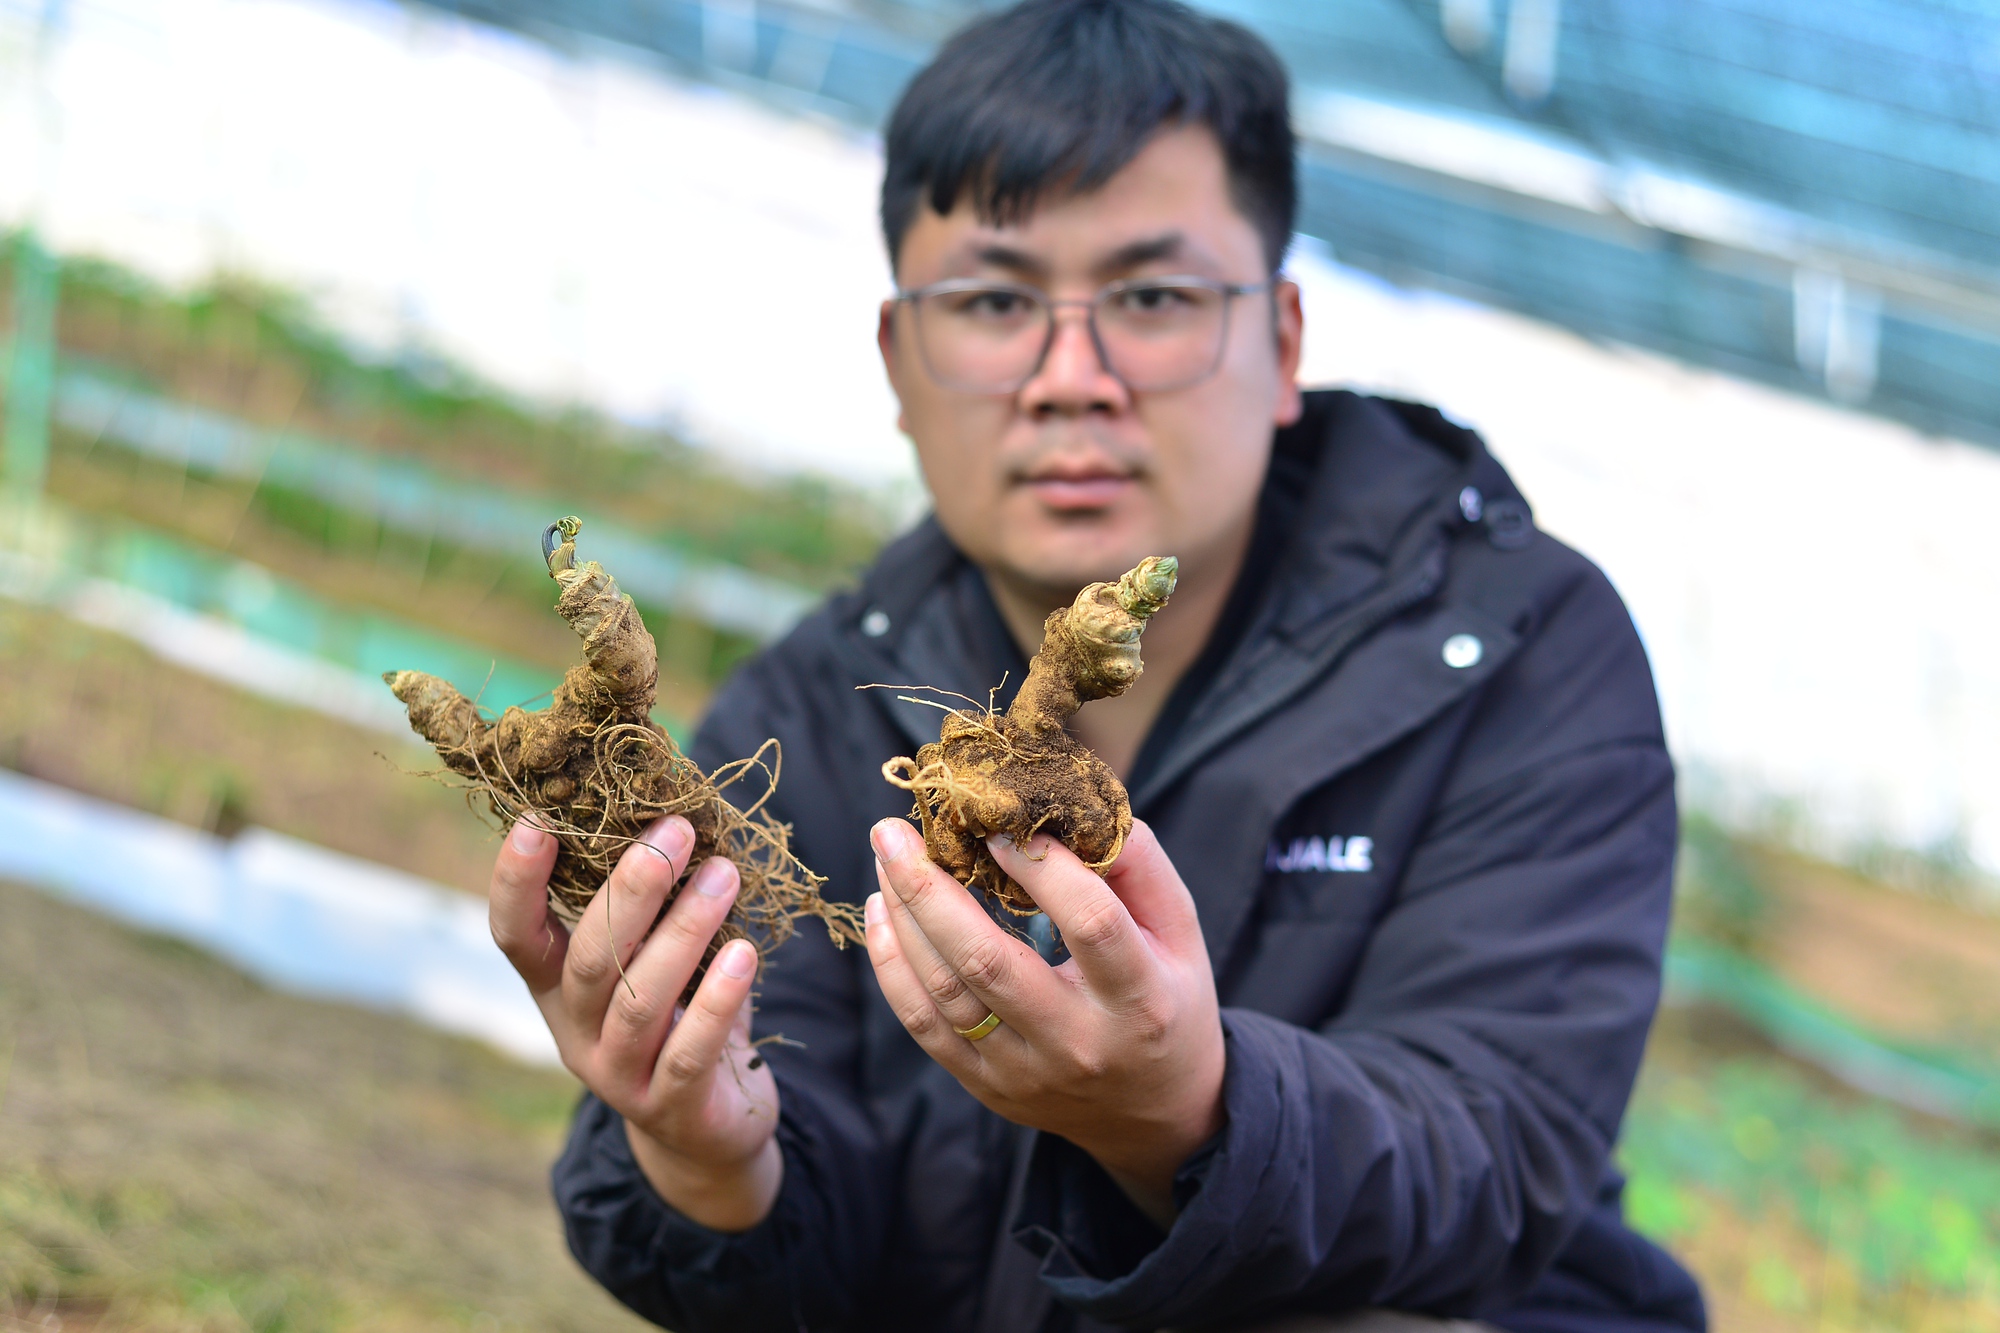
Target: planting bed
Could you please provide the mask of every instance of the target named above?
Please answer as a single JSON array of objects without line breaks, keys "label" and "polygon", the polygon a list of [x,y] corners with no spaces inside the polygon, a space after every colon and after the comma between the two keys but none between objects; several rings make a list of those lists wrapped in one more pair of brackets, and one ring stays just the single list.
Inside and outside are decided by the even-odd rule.
[{"label": "planting bed", "polygon": [[407,776],[409,771],[435,769],[437,760],[413,735],[407,744],[310,712],[270,702],[168,665],[122,638],[75,624],[49,611],[0,599],[0,680],[45,682],[42,690],[0,689],[0,766],[227,835],[250,822],[483,895],[497,842],[467,817],[461,795]]}]

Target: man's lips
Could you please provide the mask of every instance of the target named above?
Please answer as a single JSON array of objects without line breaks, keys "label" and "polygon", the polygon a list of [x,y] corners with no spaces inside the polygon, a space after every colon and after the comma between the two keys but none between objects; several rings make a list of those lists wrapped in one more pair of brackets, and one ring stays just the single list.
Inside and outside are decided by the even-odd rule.
[{"label": "man's lips", "polygon": [[1079,476],[1046,476],[1025,478],[1022,483],[1047,507],[1059,510],[1098,509],[1108,507],[1126,494],[1135,483],[1134,477],[1125,474],[1096,473]]}]

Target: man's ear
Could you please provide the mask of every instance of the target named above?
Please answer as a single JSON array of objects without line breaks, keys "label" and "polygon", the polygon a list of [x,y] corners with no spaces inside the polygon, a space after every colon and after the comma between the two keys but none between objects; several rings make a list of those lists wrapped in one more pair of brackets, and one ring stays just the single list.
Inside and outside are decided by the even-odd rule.
[{"label": "man's ear", "polygon": [[898,400],[899,408],[897,420],[897,429],[908,436],[907,413],[902,407],[902,392],[898,377],[895,354],[895,329],[894,318],[898,302],[885,299],[881,304],[878,316],[877,344],[890,385]]},{"label": "man's ear", "polygon": [[1274,323],[1280,388],[1273,420],[1278,427],[1289,426],[1299,420],[1303,410],[1302,394],[1297,378],[1302,361],[1303,341],[1303,314],[1300,288],[1296,282],[1278,278],[1273,287]]}]

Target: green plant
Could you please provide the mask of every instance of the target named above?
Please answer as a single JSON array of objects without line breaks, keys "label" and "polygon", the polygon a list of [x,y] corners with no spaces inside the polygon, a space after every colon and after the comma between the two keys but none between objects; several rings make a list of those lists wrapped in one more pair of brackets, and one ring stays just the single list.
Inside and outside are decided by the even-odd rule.
[{"label": "green plant", "polygon": [[1990,1140],[1910,1118],[1880,1105],[1828,1093],[1776,1058],[1735,1057],[1714,1066],[1651,1070],[1628,1116],[1618,1156],[1629,1177],[1625,1207],[1635,1226],[1673,1246],[1695,1247],[1730,1214],[1799,1242],[1790,1249],[1774,1246],[1745,1259],[1744,1280],[1751,1297],[1774,1310],[1806,1311],[1839,1303],[1858,1321],[1902,1328],[1915,1326],[1915,1310],[1943,1302],[2000,1314],[2000,1157]]}]

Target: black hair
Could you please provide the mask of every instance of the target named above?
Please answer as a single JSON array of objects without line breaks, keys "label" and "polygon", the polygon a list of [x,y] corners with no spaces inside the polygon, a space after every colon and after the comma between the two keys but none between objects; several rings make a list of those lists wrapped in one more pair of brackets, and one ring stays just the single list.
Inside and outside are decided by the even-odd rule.
[{"label": "black hair", "polygon": [[1203,124],[1215,134],[1225,158],[1233,204],[1260,234],[1270,272],[1279,269],[1290,240],[1298,203],[1286,69],[1265,42],[1237,24],[1205,17],[1171,0],[1028,0],[958,31],[904,91],[889,121],[880,216],[892,264],[921,204],[948,214],[968,189],[981,218],[1004,224],[1025,219],[1048,189],[1083,193],[1101,186],[1133,159],[1160,128],[1169,124]]}]

